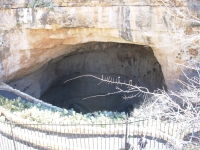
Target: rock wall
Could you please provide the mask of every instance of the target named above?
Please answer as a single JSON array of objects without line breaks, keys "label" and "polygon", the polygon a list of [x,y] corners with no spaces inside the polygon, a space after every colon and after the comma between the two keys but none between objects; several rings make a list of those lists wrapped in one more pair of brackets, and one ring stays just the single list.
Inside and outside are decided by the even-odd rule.
[{"label": "rock wall", "polygon": [[[198,37],[188,41],[187,35],[196,35],[196,30],[192,29],[199,29],[199,23],[195,22],[185,21],[179,12],[177,14],[176,7],[180,12],[187,13],[187,7],[198,17],[198,11],[194,12],[198,7],[198,1],[174,0],[176,8],[172,6],[168,0],[163,3],[161,1],[151,0],[103,0],[99,1],[91,0],[53,0],[47,4],[39,3],[39,0],[4,0],[0,2],[0,79],[0,80],[6,82],[14,81],[24,76],[35,72],[53,59],[73,53],[75,50],[74,45],[91,42],[111,42],[135,44],[150,46],[159,63],[161,64],[163,74],[167,85],[169,89],[173,89],[175,85],[174,79],[179,79],[181,75],[181,64],[187,65],[190,60],[199,61],[199,47],[196,47],[199,43]],[[170,6],[165,8],[165,5]]]}]

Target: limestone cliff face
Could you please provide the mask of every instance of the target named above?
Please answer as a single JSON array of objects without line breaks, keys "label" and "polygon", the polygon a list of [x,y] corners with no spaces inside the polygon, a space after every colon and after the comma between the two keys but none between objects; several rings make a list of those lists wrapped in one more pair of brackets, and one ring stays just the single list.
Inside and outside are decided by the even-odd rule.
[{"label": "limestone cliff face", "polygon": [[[194,32],[191,27],[199,30],[199,24],[192,24],[183,20],[180,14],[176,17],[163,8],[164,4],[160,1],[150,0],[103,0],[99,1],[95,0],[54,0],[50,3],[41,7],[35,4],[36,0],[31,1],[25,0],[4,0],[0,2],[0,80],[6,82],[13,81],[36,71],[41,68],[50,61],[63,55],[71,54],[76,51],[80,44],[92,42],[107,42],[124,43],[144,45],[151,47],[156,58],[161,65],[166,84],[170,90],[174,87],[174,79],[179,79],[181,74],[181,67],[177,64],[186,64],[191,60],[199,60],[199,49],[190,43],[200,44],[195,38],[192,42],[187,42],[183,36],[193,34]],[[178,9],[185,13],[186,8],[197,8],[198,3],[192,3],[193,5],[184,0],[176,0],[175,3]],[[173,12],[175,8],[169,7],[169,11]],[[168,0],[165,0],[167,6],[170,6]]]}]

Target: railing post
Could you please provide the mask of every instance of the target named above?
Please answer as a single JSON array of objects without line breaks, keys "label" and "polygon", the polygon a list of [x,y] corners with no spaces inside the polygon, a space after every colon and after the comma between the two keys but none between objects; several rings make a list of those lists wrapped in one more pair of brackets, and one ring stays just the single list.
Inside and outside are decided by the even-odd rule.
[{"label": "railing post", "polygon": [[13,140],[14,150],[18,150],[16,148],[14,135],[13,132],[13,130],[12,125],[13,127],[12,121],[10,124],[9,122],[11,129],[12,138]]},{"label": "railing post", "polygon": [[126,128],[125,135],[125,150],[128,150],[127,138],[128,136],[128,118],[127,116],[125,124]]}]

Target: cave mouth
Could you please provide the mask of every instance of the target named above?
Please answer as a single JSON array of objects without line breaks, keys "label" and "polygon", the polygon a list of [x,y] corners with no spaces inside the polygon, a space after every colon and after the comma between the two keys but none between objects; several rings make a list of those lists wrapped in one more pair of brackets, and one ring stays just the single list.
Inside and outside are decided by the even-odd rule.
[{"label": "cave mouth", "polygon": [[[116,92],[116,85],[107,84],[103,83],[99,84],[101,80],[86,76],[66,82],[68,80],[81,75],[93,75],[101,78],[102,76],[116,79],[120,77],[120,81],[128,83],[132,79],[132,84],[145,87],[152,91],[166,87],[160,64],[159,63],[153,53],[153,51],[150,47],[138,45],[115,43],[93,42],[91,43],[87,43],[72,47],[73,50],[71,54],[61,56],[55,59],[50,61],[44,66],[37,71],[15,81],[8,83],[13,87],[19,89],[24,92],[41,99],[46,102],[59,107],[69,109],[73,108],[77,112],[85,113],[97,111],[113,111],[126,112],[131,110],[143,100],[143,97],[139,96],[131,99],[125,100],[123,99],[124,93],[120,93],[109,95],[105,94]],[[90,96],[92,98],[83,99]]]}]

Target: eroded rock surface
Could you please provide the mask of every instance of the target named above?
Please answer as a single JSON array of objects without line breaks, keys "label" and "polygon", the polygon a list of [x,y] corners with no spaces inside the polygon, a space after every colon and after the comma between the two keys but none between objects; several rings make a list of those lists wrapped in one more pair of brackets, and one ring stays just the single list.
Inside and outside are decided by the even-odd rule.
[{"label": "eroded rock surface", "polygon": [[[166,84],[169,89],[176,89],[176,79],[180,79],[182,74],[181,70],[183,65],[187,65],[190,61],[198,62],[199,58],[199,37],[198,39],[199,24],[198,20],[183,19],[182,14],[188,17],[188,9],[193,16],[199,16],[199,2],[196,0],[174,0],[174,8],[168,0],[164,1],[134,0],[104,0],[98,1],[92,0],[88,1],[82,0],[53,0],[49,3],[44,5],[38,5],[37,0],[5,0],[0,2],[0,80],[9,83],[13,83],[25,76],[32,78],[30,74],[34,76],[53,62],[63,57],[76,53],[77,48],[81,48],[82,44],[94,42],[106,42],[125,43],[143,45],[151,47],[155,56],[161,67]],[[35,89],[39,89],[35,94],[33,89],[31,94],[38,97],[51,85],[53,80],[49,79],[43,88],[39,87],[37,81],[29,83],[24,80],[21,83],[24,92],[30,84],[35,84]],[[168,9],[163,9],[166,5]]]}]

